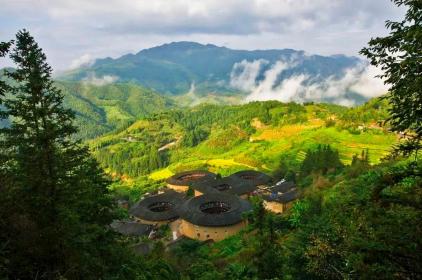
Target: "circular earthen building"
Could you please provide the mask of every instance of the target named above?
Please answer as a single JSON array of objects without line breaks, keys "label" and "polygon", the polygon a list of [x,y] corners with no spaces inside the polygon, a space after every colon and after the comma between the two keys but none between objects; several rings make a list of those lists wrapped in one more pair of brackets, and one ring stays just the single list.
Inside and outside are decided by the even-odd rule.
[{"label": "circular earthen building", "polygon": [[166,180],[167,186],[169,188],[175,191],[180,192],[186,192],[189,188],[190,185],[195,182],[198,182],[206,180],[210,180],[215,179],[216,175],[213,173],[207,171],[199,170],[192,170],[194,171],[189,171],[178,173],[170,177]]},{"label": "circular earthen building", "polygon": [[233,174],[228,177],[240,178],[247,181],[251,183],[256,187],[265,186],[273,182],[273,178],[264,173],[258,171],[252,170],[243,170],[245,171],[240,171]]},{"label": "circular earthen building", "polygon": [[129,213],[137,220],[143,223],[148,224],[159,225],[166,224],[173,221],[179,217],[179,209],[184,201],[184,195],[173,191],[153,196],[148,197],[138,202],[130,209]]},{"label": "circular earthen building", "polygon": [[194,197],[186,201],[180,209],[180,214],[181,224],[179,229],[182,234],[192,239],[205,240],[212,240],[217,241],[222,240],[238,232],[245,227],[247,223],[243,217],[243,213],[250,211],[253,208],[249,202],[234,195],[216,192],[218,193],[210,193]]}]

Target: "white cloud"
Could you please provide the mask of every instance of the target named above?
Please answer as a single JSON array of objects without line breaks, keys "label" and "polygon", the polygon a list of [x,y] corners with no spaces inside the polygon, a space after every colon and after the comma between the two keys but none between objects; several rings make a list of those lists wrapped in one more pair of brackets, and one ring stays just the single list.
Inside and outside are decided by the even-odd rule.
[{"label": "white cloud", "polygon": [[374,67],[363,64],[358,65],[352,68],[346,69],[339,79],[331,75],[326,79],[321,81],[318,77],[311,77],[304,73],[299,73],[281,81],[278,80],[279,76],[286,70],[296,65],[296,61],[278,61],[263,73],[264,79],[258,82],[255,80],[259,74],[249,69],[258,69],[259,61],[242,62],[242,66],[243,72],[239,71],[239,65],[234,65],[231,77],[231,85],[239,89],[249,91],[246,101],[278,100],[284,102],[294,101],[299,102],[313,101],[322,102],[330,102],[342,105],[349,106],[355,105],[356,100],[348,95],[352,93],[359,95],[362,99],[367,99],[385,94],[389,88],[384,84],[382,80],[375,76],[381,74],[380,70]]},{"label": "white cloud", "polygon": [[280,60],[275,63],[269,70],[265,71],[264,76],[265,74],[264,80],[257,85],[253,90],[252,95],[259,96],[259,95],[263,95],[265,96],[268,92],[270,95],[273,90],[273,88],[276,84],[278,75],[289,67],[288,63]]},{"label": "white cloud", "polygon": [[377,77],[383,73],[380,69],[370,65],[370,66],[366,67],[364,71],[359,75],[357,81],[351,85],[350,89],[360,94],[365,97],[370,98],[381,95],[387,92],[389,88],[388,86],[384,84],[383,80]]},{"label": "white cloud", "polygon": [[85,66],[90,66],[94,63],[95,59],[89,54],[85,54],[71,61],[69,69],[74,69]]},{"label": "white cloud", "polygon": [[102,86],[116,82],[118,79],[118,77],[117,76],[109,75],[105,75],[101,77],[98,77],[93,73],[84,78],[83,81],[86,84],[90,84],[98,86]]},{"label": "white cloud", "polygon": [[245,91],[250,89],[256,86],[256,80],[263,65],[268,64],[268,60],[260,59],[259,60],[255,60],[251,62],[246,61],[248,60],[243,60],[234,64],[233,69],[230,75],[230,84],[232,87],[240,89]]}]

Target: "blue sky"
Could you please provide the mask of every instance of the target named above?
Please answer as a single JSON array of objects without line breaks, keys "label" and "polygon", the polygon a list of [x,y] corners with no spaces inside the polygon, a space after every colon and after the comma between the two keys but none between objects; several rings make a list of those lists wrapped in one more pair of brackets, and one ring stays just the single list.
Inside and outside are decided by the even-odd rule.
[{"label": "blue sky", "polygon": [[[397,20],[403,17],[404,11],[396,7],[388,0],[194,0],[0,0],[0,41],[11,40],[18,29],[26,28],[31,32],[47,54],[49,62],[58,70],[68,69],[90,61],[96,58],[109,56],[115,57],[128,53],[135,53],[142,49],[174,41],[194,41],[202,43],[210,43],[231,48],[240,49],[292,48],[323,55],[338,54],[356,55],[371,37],[386,35],[384,23],[387,19]],[[8,65],[6,61],[1,61],[0,66]]]}]

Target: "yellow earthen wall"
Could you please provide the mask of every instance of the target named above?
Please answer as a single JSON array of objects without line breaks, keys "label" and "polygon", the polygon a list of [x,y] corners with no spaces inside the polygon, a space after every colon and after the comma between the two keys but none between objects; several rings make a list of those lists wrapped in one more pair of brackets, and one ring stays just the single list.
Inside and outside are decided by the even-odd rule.
[{"label": "yellow earthen wall", "polygon": [[276,213],[283,213],[284,209],[283,204],[276,202],[270,201],[272,202],[266,201],[264,201],[264,207],[269,211]]},{"label": "yellow earthen wall", "polygon": [[167,184],[167,187],[174,190],[175,191],[183,193],[183,192],[187,192],[187,191],[189,188],[189,186],[181,186],[177,185]]},{"label": "yellow earthen wall", "polygon": [[286,204],[278,203],[280,202],[268,201],[264,201],[264,207],[269,211],[276,213],[282,213],[291,208],[293,202],[290,202]]},{"label": "yellow earthen wall", "polygon": [[196,190],[195,189],[194,194],[195,197],[198,196],[202,195],[203,193],[200,192]]},{"label": "yellow earthen wall", "polygon": [[244,221],[234,225],[215,227],[198,226],[184,220],[183,219],[179,229],[180,233],[190,238],[199,240],[203,241],[211,239],[215,241],[219,241],[237,233],[246,226],[246,222]]}]

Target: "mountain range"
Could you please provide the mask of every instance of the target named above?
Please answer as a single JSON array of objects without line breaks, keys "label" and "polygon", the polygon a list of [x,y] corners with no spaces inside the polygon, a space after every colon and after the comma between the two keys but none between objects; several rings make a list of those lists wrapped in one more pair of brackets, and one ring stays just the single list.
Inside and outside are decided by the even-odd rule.
[{"label": "mountain range", "polygon": [[[373,97],[383,93],[382,89],[374,92],[368,77],[368,68],[365,62],[358,58],[341,55],[327,56],[309,55],[304,52],[290,49],[274,50],[235,50],[209,44],[205,45],[192,42],[173,42],[116,58],[97,59],[95,62],[67,72],[56,77],[56,84],[63,91],[65,105],[75,111],[77,124],[80,129],[79,136],[85,139],[95,137],[114,130],[124,128],[138,119],[177,108],[205,103],[224,104],[238,104],[256,100],[260,101],[271,100],[304,102],[313,101],[346,105],[354,105],[361,104]],[[8,125],[3,122],[0,126]]]},{"label": "mountain range", "polygon": [[258,100],[277,99],[281,101],[313,101],[337,103],[345,105],[361,104],[373,96],[355,85],[362,80],[362,75],[366,74],[367,64],[359,58],[342,55],[323,56],[319,55],[310,55],[304,52],[290,49],[254,50],[236,50],[209,44],[205,45],[193,42],[175,42],[151,48],[142,50],[135,54],[127,54],[115,59],[111,58],[98,59],[92,63],[67,72],[59,76],[58,80],[77,81],[84,81],[102,85],[115,82],[129,82],[136,83],[166,95],[180,95],[193,92],[199,96],[211,93],[216,94],[234,94],[241,92],[250,94],[249,100]]}]

